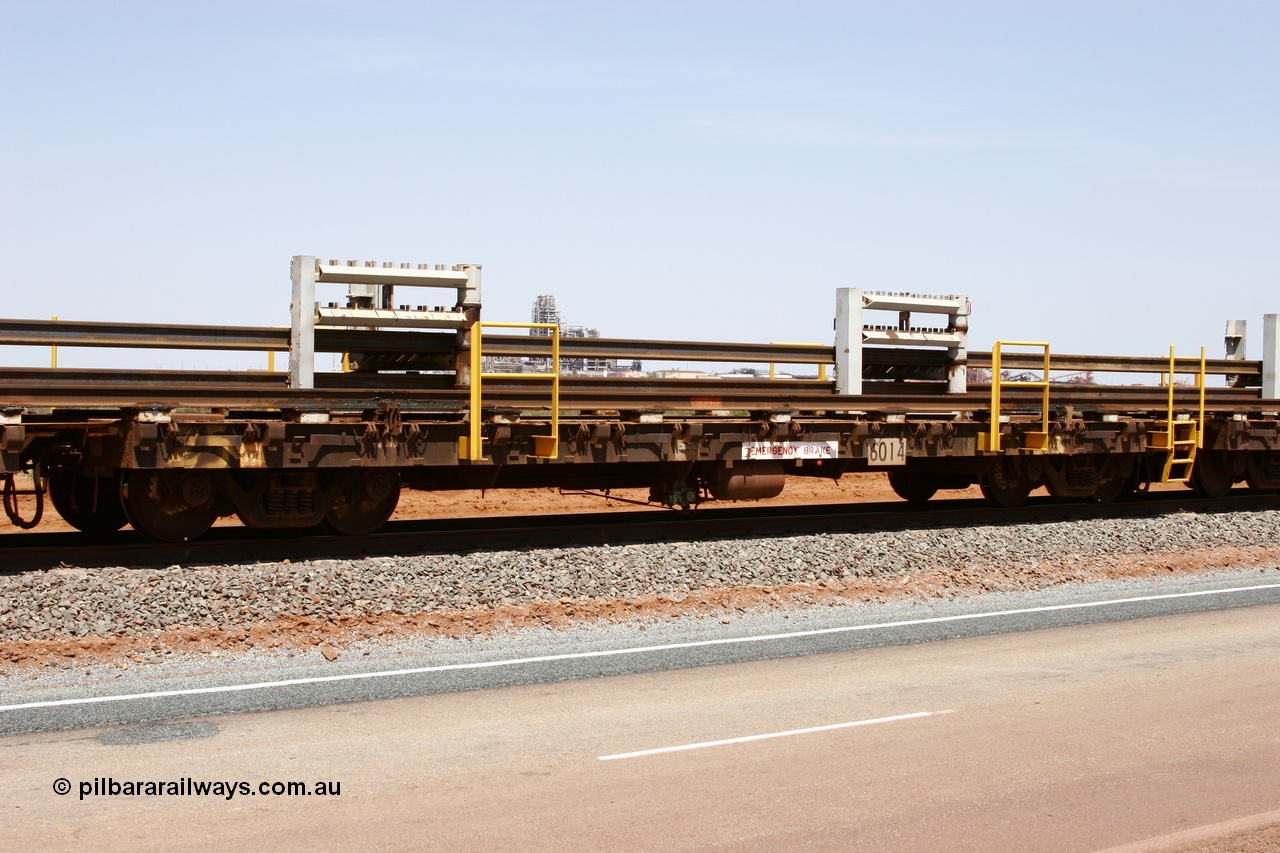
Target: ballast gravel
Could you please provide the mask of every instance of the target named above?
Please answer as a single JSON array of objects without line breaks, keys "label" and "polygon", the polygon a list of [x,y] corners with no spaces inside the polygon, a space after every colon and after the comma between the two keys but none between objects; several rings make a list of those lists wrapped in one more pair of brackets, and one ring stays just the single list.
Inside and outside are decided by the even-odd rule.
[{"label": "ballast gravel", "polygon": [[857,579],[886,580],[922,573],[980,576],[982,589],[997,591],[1045,586],[1088,577],[1092,562],[1130,555],[1146,557],[1228,549],[1273,550],[1280,561],[1280,511],[1186,514],[1150,518],[712,541],[548,549],[219,566],[85,569],[64,568],[0,578],[0,643],[89,637],[156,636],[160,631],[189,628],[229,631],[288,617],[302,617],[332,624],[387,615],[415,615],[537,603],[660,596],[673,602],[707,589],[775,589]]}]

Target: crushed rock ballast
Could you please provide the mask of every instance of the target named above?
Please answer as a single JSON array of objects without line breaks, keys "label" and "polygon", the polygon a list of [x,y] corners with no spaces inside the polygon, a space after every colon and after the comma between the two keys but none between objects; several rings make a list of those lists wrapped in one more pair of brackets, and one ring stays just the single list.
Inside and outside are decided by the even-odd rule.
[{"label": "crushed rock ballast", "polygon": [[218,566],[86,569],[64,568],[0,578],[0,666],[31,665],[85,653],[158,654],[177,643],[185,648],[299,645],[409,631],[455,634],[483,632],[502,625],[561,624],[574,620],[672,616],[871,599],[897,594],[956,595],[972,591],[1034,589],[1070,581],[1226,566],[1272,567],[1280,563],[1280,511],[1261,511],[981,527],[648,544]]}]

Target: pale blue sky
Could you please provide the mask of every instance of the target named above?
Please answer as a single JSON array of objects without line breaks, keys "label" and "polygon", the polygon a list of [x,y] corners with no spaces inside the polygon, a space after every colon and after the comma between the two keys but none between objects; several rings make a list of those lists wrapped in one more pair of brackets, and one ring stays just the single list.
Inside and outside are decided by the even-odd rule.
[{"label": "pale blue sky", "polygon": [[[1280,309],[1280,3],[872,3],[65,3],[0,1],[0,279],[6,316],[252,324],[286,324],[290,255],[483,265],[486,317],[524,320],[535,294],[554,292],[568,320],[623,337],[830,342],[835,287],[970,294],[974,349],[1000,338],[1047,339],[1058,351],[1162,355],[1171,343],[1220,355],[1224,320],[1246,318],[1259,353],[1262,313]],[[186,366],[231,364],[224,355],[183,359]],[[72,365],[96,364],[90,353],[66,353]]]}]

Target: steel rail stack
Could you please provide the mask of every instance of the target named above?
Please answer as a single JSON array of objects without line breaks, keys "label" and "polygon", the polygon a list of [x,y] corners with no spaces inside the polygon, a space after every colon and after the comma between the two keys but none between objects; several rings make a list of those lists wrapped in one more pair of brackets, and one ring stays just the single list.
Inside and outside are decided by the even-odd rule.
[{"label": "steel rail stack", "polygon": [[[561,337],[554,325],[481,323],[480,267],[343,263],[293,258],[293,310],[290,328],[0,320],[0,344],[11,346],[231,350],[288,354],[289,372],[0,367],[0,474],[6,479],[6,509],[17,516],[15,495],[29,489],[77,529],[102,534],[129,524],[155,540],[183,541],[199,536],[220,516],[237,515],[248,527],[326,527],[354,536],[375,530],[391,515],[403,486],[426,489],[556,486],[599,489],[648,486],[651,500],[683,509],[708,499],[749,500],[775,496],[790,476],[838,477],[851,471],[884,470],[900,496],[919,503],[939,490],[979,484],[990,502],[1013,507],[1040,485],[1059,497],[1109,501],[1157,481],[1185,480],[1205,496],[1221,496],[1241,481],[1260,489],[1280,489],[1276,315],[1267,315],[1263,359],[1245,360],[1242,322],[1228,326],[1228,359],[1140,358],[1035,352],[970,352],[967,345],[967,297],[875,293],[847,287],[837,292],[835,345],[698,342]],[[680,378],[639,375],[574,375],[561,365],[584,359],[760,364],[766,371]],[[450,289],[452,306],[397,304],[396,287]],[[1096,374],[1160,375],[1160,384],[1101,384]],[[777,365],[817,366],[815,378],[775,378]],[[316,371],[316,353],[342,353],[344,372]],[[319,285],[346,286],[344,302],[316,302]],[[484,369],[489,358],[522,361],[523,372]],[[479,333],[481,327],[534,327],[534,335]],[[865,314],[889,311],[890,322],[867,323]],[[918,325],[920,313],[942,318],[932,326]]]}]

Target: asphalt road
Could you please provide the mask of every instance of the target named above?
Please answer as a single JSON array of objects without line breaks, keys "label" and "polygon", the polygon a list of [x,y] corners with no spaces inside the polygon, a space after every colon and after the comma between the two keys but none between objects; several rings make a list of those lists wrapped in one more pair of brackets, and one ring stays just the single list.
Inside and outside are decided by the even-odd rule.
[{"label": "asphalt road", "polygon": [[[0,801],[6,814],[0,844],[15,849],[438,850],[801,850],[1024,851],[1159,850],[1171,832],[1189,839],[1279,818],[1280,738],[1272,719],[1280,697],[1280,602],[1203,609],[1204,602],[1240,604],[1236,594],[1167,600],[1193,612],[989,633],[914,644],[802,649],[821,653],[593,678],[479,689],[116,729],[35,733],[0,738]],[[92,783],[189,779],[247,784],[234,796],[95,796]],[[338,796],[272,796],[258,786],[290,780],[340,784]],[[60,777],[71,791],[54,793]]]},{"label": "asphalt road", "polygon": [[1133,619],[1280,602],[1280,571],[1193,575],[1161,581],[1077,585],[1014,595],[992,595],[891,606],[819,607],[802,614],[767,614],[722,625],[714,618],[661,625],[606,627],[555,635],[539,630],[479,643],[453,641],[422,649],[384,649],[369,658],[349,656],[336,667],[253,655],[199,661],[160,672],[144,671],[72,682],[55,679],[0,684],[0,735],[119,725],[469,691],[795,657]]}]

